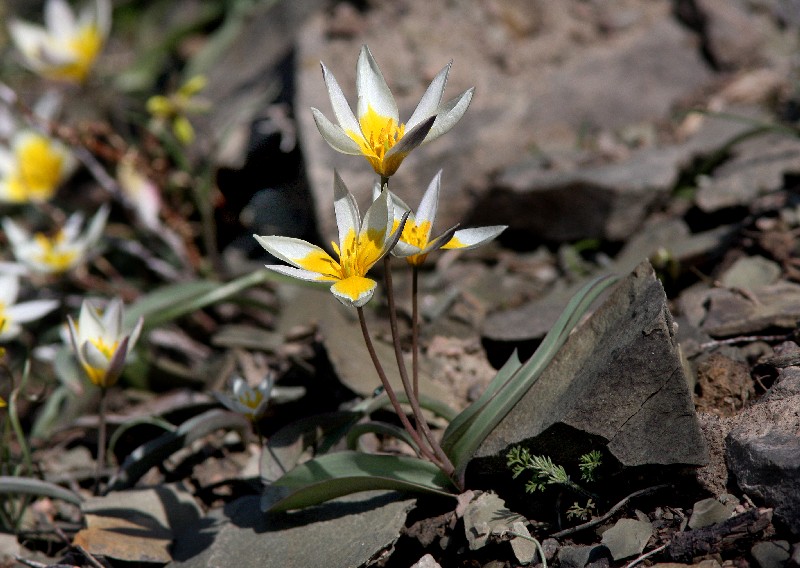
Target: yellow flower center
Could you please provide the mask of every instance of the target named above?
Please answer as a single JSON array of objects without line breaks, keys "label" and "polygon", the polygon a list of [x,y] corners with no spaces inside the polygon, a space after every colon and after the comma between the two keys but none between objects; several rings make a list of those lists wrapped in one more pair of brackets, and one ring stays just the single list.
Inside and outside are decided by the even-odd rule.
[{"label": "yellow flower center", "polygon": [[16,149],[17,170],[10,176],[8,183],[10,199],[16,202],[41,201],[50,200],[62,179],[64,171],[64,155],[56,149],[51,141],[43,136],[37,134],[31,136]]},{"label": "yellow flower center", "polygon": [[119,346],[119,342],[115,341],[111,343],[106,342],[104,338],[100,337],[88,340],[92,344],[109,360],[111,359]]},{"label": "yellow flower center", "polygon": [[405,156],[396,156],[389,160],[385,160],[385,155],[403,136],[405,132],[405,124],[398,123],[392,118],[380,115],[369,105],[367,111],[359,120],[361,130],[360,134],[348,130],[347,135],[359,144],[363,154],[379,175],[388,176],[394,174]]},{"label": "yellow flower center", "polygon": [[103,44],[103,39],[99,30],[95,24],[88,24],[80,28],[74,36],[68,40],[65,48],[74,57],[74,61],[51,70],[47,73],[51,78],[81,82],[85,80]]},{"label": "yellow flower center", "polygon": [[55,236],[51,238],[41,233],[35,233],[34,239],[40,249],[40,253],[34,257],[35,261],[45,264],[51,268],[54,272],[63,272],[71,268],[74,263],[77,256],[77,251],[63,246],[65,242],[65,236],[63,231],[59,231]]},{"label": "yellow flower center", "polygon": [[5,329],[8,322],[8,318],[5,312],[6,307],[4,302],[0,302],[0,334]]},{"label": "yellow flower center", "polygon": [[[117,380],[109,381],[106,368],[94,367],[84,362],[83,367],[89,379],[94,385],[105,388],[109,387]],[[110,361],[118,347],[119,342],[115,341],[109,344],[102,338],[94,338],[88,340],[92,344]]]},{"label": "yellow flower center", "polygon": [[257,409],[257,408],[262,401],[264,397],[262,391],[258,390],[251,390],[251,391],[242,393],[239,398],[239,402],[244,405],[253,410]]},{"label": "yellow flower center", "polygon": [[[431,226],[429,221],[423,221],[417,225],[412,219],[407,219],[399,240],[423,250],[428,245]],[[413,255],[406,257],[406,261],[413,266],[419,266],[423,264],[427,257],[427,253],[420,255]],[[394,221],[393,231],[397,230],[399,224],[399,220]]]},{"label": "yellow flower center", "polygon": [[353,277],[364,277],[368,271],[379,259],[383,248],[384,232],[376,230],[368,230],[358,238],[352,228],[345,237],[342,250],[336,242],[331,242],[332,247],[339,260],[338,262],[322,251],[314,251],[306,257],[297,261],[302,268],[320,274],[319,280],[327,281],[332,280],[342,280]]}]

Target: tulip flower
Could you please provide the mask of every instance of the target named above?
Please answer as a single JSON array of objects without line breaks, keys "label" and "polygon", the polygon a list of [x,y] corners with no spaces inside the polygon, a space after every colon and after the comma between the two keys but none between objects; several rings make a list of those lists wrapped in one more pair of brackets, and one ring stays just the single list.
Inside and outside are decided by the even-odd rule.
[{"label": "tulip flower", "polygon": [[22,130],[15,134],[10,149],[0,147],[0,201],[15,203],[39,203],[49,201],[53,196],[58,188],[74,168],[75,162],[70,152],[64,145],[37,132],[29,130]]},{"label": "tulip flower", "polygon": [[240,377],[235,377],[232,382],[231,391],[231,395],[224,393],[214,393],[215,397],[230,410],[239,413],[243,415],[252,422],[258,421],[264,414],[268,406],[273,385],[272,375],[268,375],[254,388],[248,385],[247,381]]},{"label": "tulip flower", "polygon": [[434,237],[431,234],[437,211],[441,184],[441,169],[430,183],[423,196],[416,214],[402,201],[392,193],[394,216],[394,228],[398,227],[403,217],[408,215],[397,245],[392,252],[396,256],[406,258],[407,262],[413,266],[421,266],[429,253],[439,249],[455,249],[470,250],[487,243],[501,234],[508,226],[502,225],[463,229],[458,230],[454,227]]},{"label": "tulip flower", "polygon": [[343,304],[360,308],[370,300],[374,293],[376,282],[365,276],[371,267],[387,254],[396,240],[396,233],[392,231],[393,221],[389,206],[389,193],[384,191],[367,210],[362,223],[356,201],[339,176],[335,171],[334,204],[340,243],[331,243],[338,261],[320,247],[299,239],[280,236],[254,236],[261,246],[274,256],[293,266],[267,265],[268,269],[306,281],[332,282],[331,291]]},{"label": "tulip flower", "polygon": [[85,259],[102,234],[110,209],[105,205],[99,209],[90,222],[85,232],[80,232],[83,221],[83,214],[75,213],[70,216],[63,227],[52,236],[39,233],[32,235],[9,218],[3,219],[2,225],[17,260],[34,272],[46,274],[58,274],[66,272],[78,265]]},{"label": "tulip flower", "polygon": [[122,301],[118,298],[111,300],[104,311],[92,301],[84,300],[81,307],[77,324],[69,315],[68,320],[71,343],[81,366],[92,383],[104,389],[114,385],[120,376],[127,357],[138,339],[144,320],[140,317],[133,329],[127,333],[122,327],[124,313]]},{"label": "tulip flower", "polygon": [[416,109],[406,123],[401,123],[396,102],[368,47],[364,45],[361,50],[358,61],[356,83],[358,98],[356,118],[334,76],[323,63],[322,70],[331,103],[338,125],[334,124],[316,108],[311,109],[319,131],[328,144],[335,150],[349,155],[363,155],[382,178],[387,178],[394,174],[406,156],[419,145],[432,141],[451,129],[465,113],[473,95],[474,87],[442,105],[441,101],[451,64],[446,65],[435,77],[423,95]]},{"label": "tulip flower", "polygon": [[22,329],[19,324],[37,320],[57,308],[59,303],[55,300],[35,300],[26,302],[16,303],[20,286],[18,275],[4,274],[0,276],[0,342],[8,341],[18,336]]},{"label": "tulip flower", "polygon": [[47,0],[44,9],[44,17],[45,27],[13,19],[9,25],[10,35],[23,57],[27,66],[36,73],[48,79],[76,83],[82,83],[86,78],[102,48],[111,27],[111,4],[109,0],[96,0],[94,7],[86,6],[77,17],[65,0]]}]

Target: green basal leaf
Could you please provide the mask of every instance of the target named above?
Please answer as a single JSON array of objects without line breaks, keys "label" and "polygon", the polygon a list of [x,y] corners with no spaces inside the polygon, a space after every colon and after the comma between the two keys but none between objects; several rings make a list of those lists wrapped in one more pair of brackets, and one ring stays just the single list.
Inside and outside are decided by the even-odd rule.
[{"label": "green basal leaf", "polygon": [[519,369],[522,364],[515,349],[512,354],[488,385],[479,398],[455,417],[450,423],[445,431],[441,442],[442,448],[446,453],[450,451],[452,444],[461,437],[480,412],[497,393]]},{"label": "green basal leaf", "polygon": [[126,309],[124,324],[129,327],[134,326],[139,316],[145,316],[144,328],[147,330],[219,302],[228,300],[250,287],[269,281],[282,281],[288,278],[265,269],[260,269],[225,283],[202,280],[167,285],[144,296]]},{"label": "green basal leaf", "polygon": [[83,502],[83,498],[78,494],[70,490],[55,484],[42,480],[31,478],[8,476],[0,476],[0,493],[11,494],[22,494],[55,498],[71,503],[78,506]]},{"label": "green basal leaf", "polygon": [[583,316],[597,297],[607,288],[616,281],[615,277],[608,275],[594,279],[581,288],[568,304],[557,321],[548,333],[532,357],[522,365],[517,368],[517,362],[511,361],[506,363],[492,382],[486,393],[455,418],[445,433],[442,442],[442,446],[455,467],[457,475],[462,476],[470,459],[486,437],[518,402],[535,382],[565,342],[571,331]]},{"label": "green basal leaf", "polygon": [[268,506],[268,510],[274,512],[298,509],[318,504],[339,497],[357,492],[381,489],[415,492],[421,492],[453,497],[455,488],[449,479],[432,463],[411,457],[367,454],[359,452],[346,451],[325,455],[308,461],[298,466],[273,483],[272,487],[285,488],[292,491],[289,495]]},{"label": "green basal leaf", "polygon": [[195,441],[219,429],[237,430],[244,440],[250,431],[250,425],[246,418],[239,414],[218,409],[213,409],[196,416],[183,423],[173,432],[168,432],[140,446],[125,459],[119,471],[109,483],[109,491],[120,490],[133,485],[151,468],[161,463],[172,454],[181,449],[190,445]]},{"label": "green basal leaf", "polygon": [[358,441],[361,436],[369,433],[394,437],[406,443],[419,455],[419,450],[417,445],[411,436],[405,429],[388,423],[375,421],[360,423],[355,425],[348,431],[346,441],[349,450],[357,450]]}]

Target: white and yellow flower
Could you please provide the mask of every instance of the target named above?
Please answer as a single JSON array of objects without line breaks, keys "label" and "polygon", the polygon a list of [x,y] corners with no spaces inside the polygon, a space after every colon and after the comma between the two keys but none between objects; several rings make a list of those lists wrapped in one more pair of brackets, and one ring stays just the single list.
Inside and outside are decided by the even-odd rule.
[{"label": "white and yellow flower", "polygon": [[397,236],[392,232],[393,220],[390,208],[388,191],[381,193],[368,209],[362,222],[356,201],[343,182],[335,171],[334,194],[334,204],[340,243],[331,242],[338,261],[320,247],[299,239],[280,236],[254,236],[261,246],[274,256],[292,265],[267,265],[267,269],[307,281],[332,282],[331,291],[344,305],[362,307],[373,295],[377,282],[365,276],[368,271],[390,251]]},{"label": "white and yellow flower", "polygon": [[74,171],[75,161],[67,146],[42,134],[31,130],[21,130],[14,135],[10,148],[0,147],[0,201],[11,203],[39,203],[49,201],[63,182]]},{"label": "white and yellow flower", "polygon": [[144,226],[153,231],[161,230],[160,213],[162,203],[158,186],[144,174],[138,164],[138,157],[135,151],[128,151],[119,162],[117,169],[117,180],[128,204],[134,210],[137,217]]},{"label": "white and yellow flower", "polygon": [[56,300],[39,300],[17,303],[20,285],[18,276],[14,274],[2,274],[0,278],[0,342],[8,341],[18,336],[22,329],[20,324],[25,323],[39,319],[57,308],[60,303]]},{"label": "white and yellow flower", "polygon": [[71,343],[81,366],[92,383],[102,388],[113,386],[119,378],[127,357],[138,339],[144,320],[140,317],[133,329],[128,332],[123,330],[124,307],[120,298],[114,298],[103,311],[95,302],[84,300],[81,307],[77,324],[69,315],[68,320]]},{"label": "white and yellow flower", "polygon": [[369,161],[376,173],[385,178],[394,174],[406,156],[419,145],[432,141],[451,129],[465,113],[473,95],[474,88],[469,89],[460,95],[442,104],[442,97],[452,62],[443,68],[432,81],[411,116],[406,123],[401,123],[396,102],[367,45],[361,49],[357,65],[357,118],[353,113],[332,73],[322,63],[322,69],[329,96],[338,125],[334,124],[315,108],[311,109],[319,131],[332,148],[345,154],[362,155]]},{"label": "white and yellow flower", "polygon": [[508,227],[503,225],[461,229],[454,227],[434,237],[431,234],[437,211],[441,184],[441,169],[430,183],[423,196],[416,214],[401,200],[395,194],[391,194],[393,203],[394,229],[398,227],[404,216],[407,216],[397,244],[393,250],[395,256],[406,258],[407,262],[414,266],[422,265],[430,252],[440,249],[458,249],[467,250],[476,248],[491,241],[502,233]]},{"label": "white and yellow flower", "polygon": [[12,20],[9,25],[9,31],[12,39],[21,53],[27,66],[36,73],[48,79],[77,83],[82,83],[87,77],[107,38],[111,25],[111,4],[109,0],[95,0],[94,6],[86,6],[77,17],[66,0],[47,0],[44,9],[44,27],[27,22]]},{"label": "white and yellow flower", "polygon": [[77,266],[85,260],[91,249],[98,241],[105,227],[109,212],[109,207],[104,205],[97,212],[89,223],[85,232],[81,232],[84,216],[79,212],[71,215],[62,228],[53,235],[38,233],[32,235],[9,218],[2,219],[2,225],[16,259],[32,272],[44,274],[58,274],[66,272]]},{"label": "white and yellow flower", "polygon": [[265,413],[268,406],[273,385],[272,377],[270,373],[254,388],[249,385],[246,380],[238,376],[233,379],[231,387],[231,394],[215,392],[214,396],[230,410],[241,414],[251,421],[256,423]]}]

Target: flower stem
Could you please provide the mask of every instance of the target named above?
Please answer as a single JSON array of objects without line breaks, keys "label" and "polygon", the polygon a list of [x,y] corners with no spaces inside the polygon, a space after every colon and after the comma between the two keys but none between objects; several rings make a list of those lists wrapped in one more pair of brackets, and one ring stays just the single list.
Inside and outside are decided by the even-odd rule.
[{"label": "flower stem", "polygon": [[442,468],[442,465],[433,453],[424,443],[419,434],[411,424],[402,408],[381,364],[373,345],[367,326],[363,310],[363,307],[358,307],[357,310],[364,339],[374,366],[378,374],[382,384],[395,411],[406,430],[418,446],[421,453],[428,459]]},{"label": "flower stem", "polygon": [[397,313],[394,298],[389,255],[384,258],[386,291],[392,337],[398,368],[403,386],[409,400],[417,425],[432,449],[441,465],[442,470],[450,476],[455,469],[449,459],[441,448],[430,430],[421,410],[417,389],[413,388],[409,380],[400,342],[397,320]]},{"label": "flower stem", "polygon": [[107,439],[106,416],[106,397],[107,389],[103,386],[101,389],[98,413],[98,445],[96,462],[95,485],[94,492],[98,495],[100,486],[100,479],[105,468]]},{"label": "flower stem", "polygon": [[418,297],[418,277],[419,273],[417,265],[412,265],[412,360],[412,376],[414,396],[418,398],[419,394],[418,382],[419,372],[419,320]]}]

